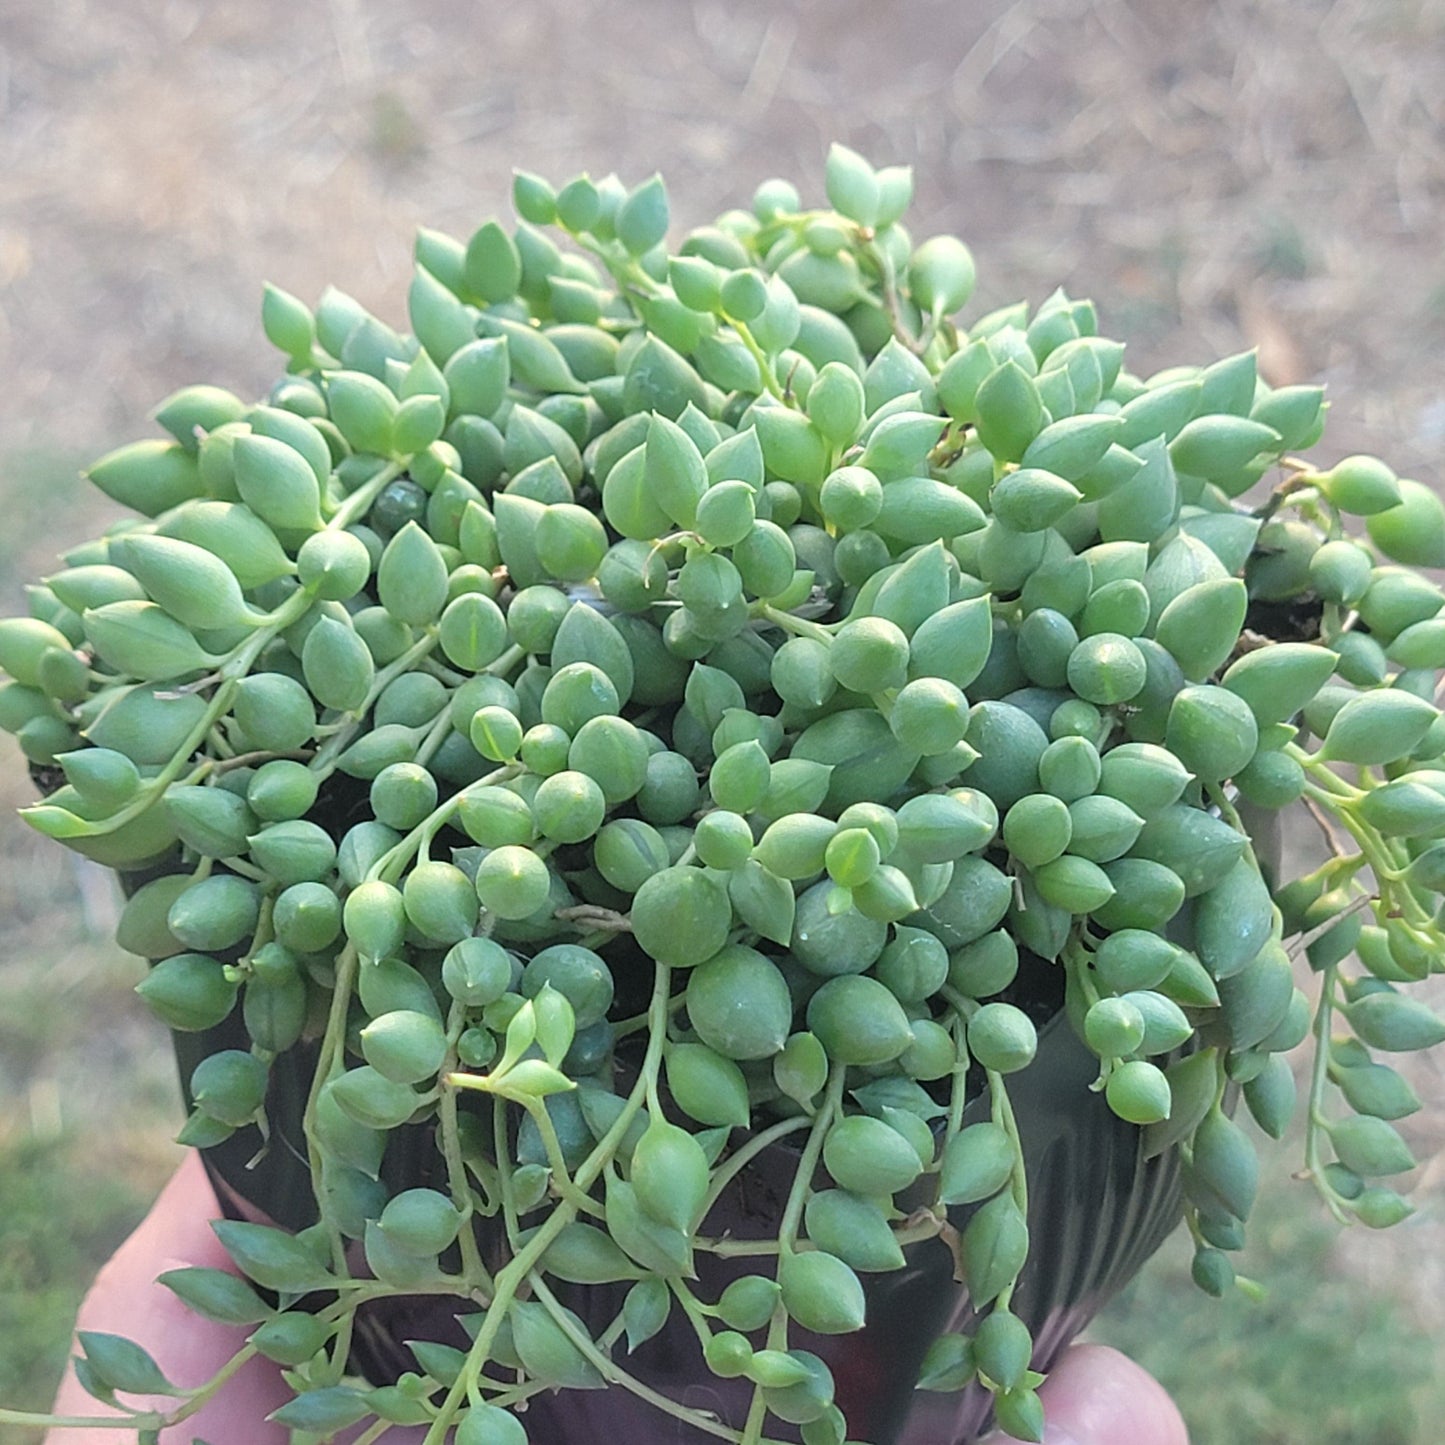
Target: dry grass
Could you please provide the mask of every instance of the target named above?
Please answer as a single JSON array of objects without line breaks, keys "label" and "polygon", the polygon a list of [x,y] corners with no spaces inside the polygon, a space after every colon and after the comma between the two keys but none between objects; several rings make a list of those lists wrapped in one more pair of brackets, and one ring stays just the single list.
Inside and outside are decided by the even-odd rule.
[{"label": "dry grass", "polygon": [[399,7],[366,0],[217,7],[189,3],[0,2],[0,374],[7,379],[0,452],[65,436],[97,444],[128,433],[159,396],[194,373],[254,389],[268,378],[254,307],[263,277],[308,295],[334,279],[396,319],[415,224],[465,231],[504,202],[513,163],[555,176],[616,167],[629,179],[662,168],[681,219],[698,223],[775,171],[817,184],[826,142],[843,138],[876,158],[916,165],[919,229],[957,228],[979,251],[985,301],[1040,295],[1059,282],[1106,299],[1106,316],[1135,343],[1135,369],[1257,344],[1274,380],[1327,379],[1342,404],[1334,423],[1341,445],[1375,444],[1428,473],[1445,424],[1432,358],[1445,331],[1445,274],[1437,241],[1445,198],[1445,11],[1439,0],[1190,0],[1165,7],[1111,0],[722,3],[718,0],[547,0],[521,7],[439,0]]},{"label": "dry grass", "polygon": [[[204,4],[197,0],[0,0],[0,478],[5,485],[4,601],[104,513],[71,507],[74,460],[144,432],[146,411],[178,384],[204,378],[256,394],[273,374],[256,313],[263,278],[309,297],[333,280],[399,323],[413,228],[421,222],[462,234],[505,204],[514,163],[562,179],[578,170],[665,173],[681,223],[700,224],[773,172],[794,175],[816,196],[827,141],[841,138],[881,162],[911,161],[919,180],[915,233],[956,229],[977,250],[983,305],[1046,294],[1056,283],[1102,299],[1105,328],[1129,338],[1135,371],[1257,345],[1271,381],[1325,380],[1335,400],[1330,454],[1373,449],[1440,486],[1445,397],[1439,360],[1445,325],[1445,0],[891,0],[548,0]],[[1,823],[0,1084],[20,1100],[6,1127],[30,1133],[85,1123],[100,1141],[165,1107],[164,1044],[128,1004],[132,969],[107,952],[105,890],[13,823]],[[1442,1329],[1441,1163],[1420,1171],[1421,1220],[1355,1251],[1366,1272]],[[149,1057],[139,1084],[116,1090],[137,1050]],[[1438,1110],[1416,1140],[1427,1151],[1445,1132]],[[165,1161],[119,1149],[148,1180]],[[0,803],[20,802],[24,785],[9,766]],[[1420,1078],[1441,1099],[1438,1064]]]}]

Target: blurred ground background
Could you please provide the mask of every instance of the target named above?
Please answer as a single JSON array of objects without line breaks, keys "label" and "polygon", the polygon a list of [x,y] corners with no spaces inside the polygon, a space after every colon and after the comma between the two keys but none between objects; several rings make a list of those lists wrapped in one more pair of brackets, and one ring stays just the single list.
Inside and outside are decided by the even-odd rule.
[{"label": "blurred ground background", "polygon": [[[18,611],[22,584],[112,515],[76,479],[80,462],[147,431],[147,411],[179,384],[204,379],[258,395],[275,370],[257,320],[263,279],[313,299],[329,281],[401,324],[412,230],[420,222],[462,235],[507,204],[513,164],[559,179],[616,169],[629,184],[662,169],[679,230],[747,200],[759,179],[785,173],[817,200],[829,140],[916,170],[915,238],[948,228],[974,246],[981,278],[973,313],[1062,284],[1099,301],[1105,332],[1128,340],[1137,373],[1257,345],[1270,382],[1326,381],[1335,404],[1323,456],[1373,449],[1433,486],[1445,481],[1445,0],[873,0],[535,0],[523,6],[468,0],[200,3],[196,0],[0,0],[0,605]],[[167,1041],[130,995],[142,967],[107,942],[116,909],[108,879],[2,817],[0,824],[0,1400],[33,1406],[50,1398],[79,1291],[174,1166],[177,1107]],[[1445,1342],[1445,1167],[1438,1158],[1413,1177],[1419,1214],[1388,1237],[1338,1239],[1302,1187],[1272,1190],[1244,1266],[1272,1287],[1270,1303],[1211,1305],[1188,1286],[1186,1252],[1168,1249],[1095,1331],[1136,1351],[1180,1396],[1196,1440],[1435,1445],[1445,1392],[1434,1368]],[[1426,1160],[1444,1137],[1440,1067],[1425,1063],[1415,1077],[1438,1103],[1406,1127]],[[7,738],[0,773],[4,817],[29,790]],[[1275,1150],[1270,1184],[1283,1182],[1289,1161]]]}]

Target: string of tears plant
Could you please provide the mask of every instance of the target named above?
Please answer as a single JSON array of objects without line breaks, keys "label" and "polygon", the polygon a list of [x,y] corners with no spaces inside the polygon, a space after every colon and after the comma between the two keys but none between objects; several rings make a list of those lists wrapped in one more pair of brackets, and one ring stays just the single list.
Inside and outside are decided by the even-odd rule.
[{"label": "string of tears plant", "polygon": [[[1010,1434],[1042,1439],[1041,1376],[1023,1306],[1030,1251],[1029,1123],[1010,1090],[1040,1045],[1018,984],[1022,954],[1052,969],[1070,1027],[1098,1060],[1092,1088],[1143,1156],[1178,1154],[1197,1283],[1215,1296],[1232,1288],[1258,1175],[1244,1114],[1277,1140],[1296,1106],[1291,1050],[1310,1044],[1303,1169],[1337,1219],[1383,1228],[1411,1209],[1389,1182],[1415,1163],[1396,1126],[1420,1101],[1385,1057],[1438,1044],[1445,1026],[1410,990],[1445,960],[1445,594],[1420,569],[1445,566],[1445,507],[1372,456],[1313,464],[1327,409],[1319,387],[1267,385],[1252,353],[1136,377],[1088,302],[1059,293],[962,322],[975,268],[961,240],[908,235],[911,174],[833,147],[819,208],[777,179],[670,250],[663,183],[515,178],[516,226],[489,221],[465,242],[422,230],[403,333],[332,288],[313,307],[268,286],[261,317],[286,371],[257,405],[208,384],[178,390],[155,413],[165,436],[120,447],[87,475],[135,516],[72,551],[0,631],[0,712],[45,796],[22,814],[36,829],[120,873],[129,893],[116,938],[153,964],[138,992],[171,1030],[203,1040],[181,1141],[211,1151],[240,1137],[257,1159],[299,1140],[313,1211],[297,1232],[235,1219],[214,1226],[239,1273],[180,1268],[160,1282],[247,1341],[215,1379],[183,1388],[123,1337],[82,1333],[77,1378],[148,1441],[188,1419],[257,1354],[278,1365],[294,1397],[272,1417],[311,1439],[421,1425],[429,1445],[521,1445],[548,1392],[615,1389],[701,1435],[747,1445],[854,1441],[825,1352],[868,1328],[869,1282],[947,1244],[962,1303],[908,1382],[925,1391],[984,1390]],[[408,1368],[371,1381],[356,1366],[368,1309],[431,1296],[452,1305],[453,1333],[407,1341]],[[1332,857],[1302,878],[1267,877],[1255,845],[1261,818],[1287,808],[1325,827]],[[720,1408],[704,1411],[658,1386],[646,1349],[675,1320]],[[725,1206],[768,1159],[787,1176],[771,1232],[739,1236]],[[281,1119],[280,1063],[309,1080],[294,1121]],[[139,1393],[173,1397],[169,1411],[126,1406]]]}]

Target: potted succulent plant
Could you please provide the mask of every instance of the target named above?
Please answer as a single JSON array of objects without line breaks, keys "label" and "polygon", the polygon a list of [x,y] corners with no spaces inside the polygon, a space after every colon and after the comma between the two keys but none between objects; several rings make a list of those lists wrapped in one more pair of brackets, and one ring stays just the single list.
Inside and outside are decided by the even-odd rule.
[{"label": "potted succulent plant", "polygon": [[[268,287],[261,315],[286,371],[258,406],[209,385],[183,388],[156,412],[166,436],[111,452],[88,475],[138,515],[76,550],[0,631],[0,725],[15,733],[44,796],[23,814],[38,830],[117,870],[128,895],[118,941],[155,962],[139,991],[175,1034],[190,1113],[180,1138],[203,1150],[228,1218],[215,1227],[241,1274],[180,1269],[164,1282],[200,1313],[253,1329],[245,1349],[280,1363],[296,1396],[276,1417],[315,1438],[366,1421],[366,1441],[408,1423],[464,1445],[595,1439],[962,1442],[994,1418],[1020,1438],[1041,1438],[1040,1370],[1181,1219],[1206,1292],[1229,1290],[1257,1180],[1246,1116],[1278,1138],[1296,1102],[1288,1051],[1310,1041],[1304,1170],[1338,1219],[1384,1227],[1410,1210],[1385,1181],[1413,1163],[1392,1123],[1419,1102],[1382,1056],[1438,1043],[1445,1027],[1408,989],[1445,958],[1445,723],[1434,702],[1445,657],[1445,594],[1416,568],[1445,564],[1445,509],[1379,460],[1301,461],[1325,422],[1319,388],[1266,386],[1250,353],[1138,378],[1087,302],[1057,294],[960,324],[975,272],[963,243],[904,230],[911,174],[832,149],[821,209],[778,180],[669,251],[663,183],[516,178],[517,227],[418,236],[406,335],[333,289],[311,308]],[[76,1368],[98,1398],[169,1388],[175,1410],[135,1416],[142,1439],[194,1411],[220,1384],[171,1387],[139,1346],[91,1333]],[[1300,802],[1327,831],[1330,861],[1302,877],[1278,878],[1278,812]]]}]

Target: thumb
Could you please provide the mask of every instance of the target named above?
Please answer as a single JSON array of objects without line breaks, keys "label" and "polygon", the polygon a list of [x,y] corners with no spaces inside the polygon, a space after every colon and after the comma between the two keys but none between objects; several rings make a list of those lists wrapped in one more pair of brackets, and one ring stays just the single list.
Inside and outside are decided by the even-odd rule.
[{"label": "thumb", "polygon": [[[1039,1390],[1045,1413],[1044,1445],[1188,1445],[1188,1432],[1176,1406],[1161,1385],[1141,1367],[1113,1348],[1087,1344],[1070,1347]],[[1018,1445],[1011,1436],[991,1435],[987,1445]]]}]

